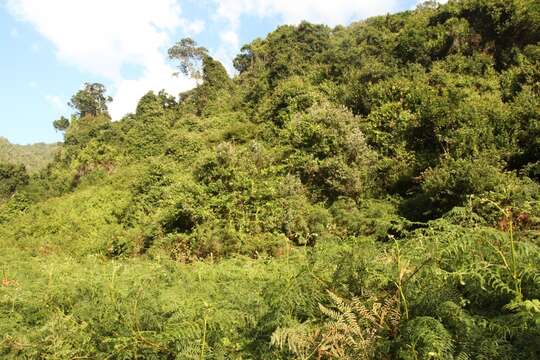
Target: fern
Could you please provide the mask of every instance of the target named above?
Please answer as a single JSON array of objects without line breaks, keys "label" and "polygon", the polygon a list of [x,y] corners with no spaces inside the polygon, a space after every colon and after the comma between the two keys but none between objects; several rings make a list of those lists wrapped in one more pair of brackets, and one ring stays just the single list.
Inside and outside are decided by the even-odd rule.
[{"label": "fern", "polygon": [[[400,323],[401,315],[398,297],[389,298],[382,302],[371,299],[364,301],[357,298],[346,300],[332,292],[328,292],[332,306],[319,305],[321,312],[327,319],[314,330],[313,324],[304,323],[292,328],[279,329],[272,335],[272,345],[285,349],[301,359],[311,357],[333,359],[374,359],[377,353],[377,342],[381,337],[396,333]],[[368,308],[367,303],[372,303]]]}]

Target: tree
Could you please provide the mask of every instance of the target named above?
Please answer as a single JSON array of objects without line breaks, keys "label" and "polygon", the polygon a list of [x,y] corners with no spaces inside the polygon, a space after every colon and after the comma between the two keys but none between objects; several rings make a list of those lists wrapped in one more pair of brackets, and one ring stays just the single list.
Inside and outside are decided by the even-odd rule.
[{"label": "tree", "polygon": [[70,125],[70,121],[65,117],[63,116],[59,119],[54,121],[53,123],[53,127],[58,131],[62,131],[62,132],[68,129]]},{"label": "tree", "polygon": [[236,70],[241,74],[249,69],[252,65],[255,57],[251,45],[245,45],[241,48],[240,52],[233,61],[233,65]]},{"label": "tree", "polygon": [[29,177],[27,173],[26,169],[24,165],[17,165],[0,163],[0,197],[6,197],[11,195],[21,186],[27,185],[29,181]]},{"label": "tree", "polygon": [[196,80],[198,85],[195,89],[181,94],[181,102],[186,106],[190,107],[196,115],[209,114],[212,110],[211,104],[221,96],[225,96],[224,91],[231,95],[233,84],[225,68],[221,63],[210,56],[207,49],[203,47],[199,47],[195,41],[189,38],[184,38],[178,42],[172,47],[168,51],[170,59],[179,61],[180,63],[178,67],[180,71],[174,75],[181,73]]},{"label": "tree", "polygon": [[197,44],[192,38],[184,38],[178,42],[168,50],[169,58],[172,60],[176,60],[180,61],[180,65],[178,67],[181,72],[174,74],[177,75],[180,73],[198,80],[202,79],[202,71],[201,73],[202,62],[209,57],[207,48],[197,46]]},{"label": "tree", "polygon": [[111,96],[105,96],[106,90],[105,86],[99,83],[85,83],[84,89],[78,91],[71,99],[68,105],[76,110],[78,115],[82,118],[89,115],[94,117],[103,114],[109,117],[107,104],[113,100]]}]

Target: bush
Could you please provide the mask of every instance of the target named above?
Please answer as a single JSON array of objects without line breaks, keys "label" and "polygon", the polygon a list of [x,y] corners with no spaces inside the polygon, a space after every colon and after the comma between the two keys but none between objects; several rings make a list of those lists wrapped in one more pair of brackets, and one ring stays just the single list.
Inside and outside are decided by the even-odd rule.
[{"label": "bush", "polygon": [[289,123],[294,114],[303,112],[322,100],[322,97],[316,88],[301,77],[292,77],[279,83],[272,94],[266,98],[262,105],[260,112],[263,119],[271,121],[278,127],[282,127]]},{"label": "bush", "polygon": [[456,206],[462,206],[471,195],[482,196],[494,191],[503,191],[504,185],[512,181],[512,175],[503,172],[489,160],[483,159],[470,160],[445,158],[437,167],[425,171],[422,176],[421,192],[403,205],[403,211],[409,218],[423,220],[436,218],[441,216]]},{"label": "bush", "polygon": [[285,130],[286,138],[293,148],[289,160],[291,170],[299,175],[303,182],[310,186],[313,191],[331,200],[341,196],[347,196],[354,197],[369,194],[373,187],[371,175],[376,158],[375,152],[369,148],[359,127],[357,118],[347,110],[324,103],[324,104],[312,107],[306,114],[298,114],[288,125]]},{"label": "bush", "polygon": [[28,184],[30,179],[27,173],[24,165],[0,164],[0,201],[2,198],[6,198],[16,192],[18,188],[20,188]]}]

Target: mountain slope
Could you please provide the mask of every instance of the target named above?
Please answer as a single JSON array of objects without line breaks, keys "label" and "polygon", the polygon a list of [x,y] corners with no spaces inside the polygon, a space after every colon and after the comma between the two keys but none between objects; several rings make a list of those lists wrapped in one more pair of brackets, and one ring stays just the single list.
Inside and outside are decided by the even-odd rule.
[{"label": "mountain slope", "polygon": [[0,162],[14,164],[22,164],[26,166],[27,170],[31,173],[35,173],[44,168],[53,161],[56,152],[58,148],[58,144],[46,144],[20,145],[12,144],[6,139],[0,137]]},{"label": "mountain slope", "polygon": [[540,173],[540,8],[535,0],[463,0],[441,5],[430,2],[413,11],[372,18],[342,28],[305,23],[283,27],[244,46],[234,62],[239,74],[231,79],[221,64],[189,38],[178,42],[169,52],[182,71],[200,76],[200,86],[179,96],[150,92],[140,100],[136,112],[114,123],[108,115],[105,89],[99,84],[88,84],[74,96],[83,104],[70,119],[62,118],[54,124],[65,134],[52,165],[13,188],[0,204],[0,263],[5,264],[0,296],[0,349],[2,357],[54,358],[343,359],[531,359],[540,357]]}]

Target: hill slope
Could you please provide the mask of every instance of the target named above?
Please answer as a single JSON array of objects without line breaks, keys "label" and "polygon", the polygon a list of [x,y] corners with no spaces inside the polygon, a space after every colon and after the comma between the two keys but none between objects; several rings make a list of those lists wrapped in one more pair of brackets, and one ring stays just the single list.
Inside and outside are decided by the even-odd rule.
[{"label": "hill slope", "polygon": [[533,0],[463,0],[440,6],[430,2],[414,11],[373,18],[344,27],[331,28],[307,23],[283,27],[244,46],[234,62],[239,74],[231,79],[221,64],[189,38],[179,42],[168,52],[187,74],[200,75],[201,85],[179,97],[150,92],[140,100],[137,111],[114,123],[107,114],[108,98],[101,84],[88,84],[71,99],[77,113],[54,122],[65,138],[52,165],[30,178],[15,183],[16,171],[3,171],[0,180],[10,185],[0,204],[0,263],[4,266],[0,300],[0,354],[7,358],[27,358],[332,359],[531,359],[540,357],[540,27],[540,6]]},{"label": "hill slope", "polygon": [[14,164],[24,164],[30,173],[35,173],[44,168],[53,161],[56,152],[58,148],[58,144],[45,144],[41,143],[30,145],[20,145],[12,144],[6,139],[0,137],[0,162]]}]

